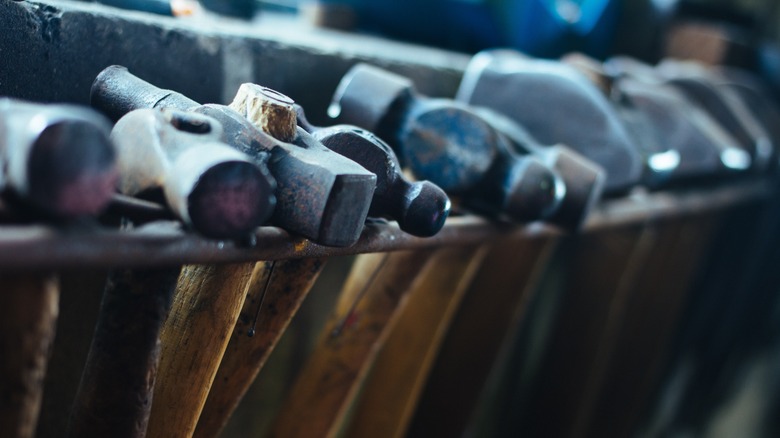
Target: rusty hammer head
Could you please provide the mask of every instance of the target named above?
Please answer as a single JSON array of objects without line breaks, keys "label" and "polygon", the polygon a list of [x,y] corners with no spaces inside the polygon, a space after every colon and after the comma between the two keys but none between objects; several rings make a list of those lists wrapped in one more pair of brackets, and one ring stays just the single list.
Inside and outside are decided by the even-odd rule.
[{"label": "rusty hammer head", "polygon": [[290,229],[325,245],[346,246],[353,244],[359,237],[369,210],[378,177],[353,161],[329,149],[302,128],[297,126],[294,102],[286,96],[262,86],[247,83],[242,85],[230,106],[260,128],[265,138],[257,140],[272,154],[268,165],[277,177],[280,203],[275,216],[275,222],[285,224]]},{"label": "rusty hammer head", "polygon": [[68,105],[45,105],[28,103],[9,99],[0,99],[0,162],[3,169],[0,173],[0,187],[10,189],[22,199],[44,213],[60,218],[68,218],[97,214],[107,205],[113,193],[117,177],[114,146],[109,139],[110,125],[105,118],[91,110]]},{"label": "rusty hammer head", "polygon": [[522,154],[533,154],[562,177],[566,190],[559,207],[554,213],[544,220],[569,230],[578,230],[583,224],[589,213],[601,197],[606,176],[605,171],[597,164],[564,145],[542,146],[524,129],[506,116],[488,108],[480,107],[475,107],[475,111],[496,130],[506,137],[511,145],[512,149]]},{"label": "rusty hammer head", "polygon": [[121,177],[119,187],[121,192],[130,195],[140,195],[148,191],[161,190],[169,207],[186,223],[202,234],[216,238],[241,238],[269,219],[275,204],[273,186],[258,167],[249,157],[221,142],[222,127],[216,120],[202,115],[174,110],[141,109],[130,112],[119,120],[113,130],[112,137],[118,148]]}]

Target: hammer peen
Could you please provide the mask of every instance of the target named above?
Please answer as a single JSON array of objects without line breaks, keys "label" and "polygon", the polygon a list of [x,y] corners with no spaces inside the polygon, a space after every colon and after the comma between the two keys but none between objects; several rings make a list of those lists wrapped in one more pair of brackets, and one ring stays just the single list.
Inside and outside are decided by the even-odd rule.
[{"label": "hammer peen", "polygon": [[129,73],[125,67],[111,66],[102,71],[94,81],[91,91],[91,103],[115,120],[131,110],[141,108],[171,108],[203,114],[218,120],[224,127],[223,142],[250,156],[257,162],[267,165],[277,184],[277,203],[272,223],[324,245],[335,246],[349,246],[358,239],[366,217],[376,183],[376,177],[356,163],[329,150],[301,128],[293,129],[289,136],[281,140],[255,126],[242,114],[229,106],[212,104],[202,105],[179,93],[158,88]]}]

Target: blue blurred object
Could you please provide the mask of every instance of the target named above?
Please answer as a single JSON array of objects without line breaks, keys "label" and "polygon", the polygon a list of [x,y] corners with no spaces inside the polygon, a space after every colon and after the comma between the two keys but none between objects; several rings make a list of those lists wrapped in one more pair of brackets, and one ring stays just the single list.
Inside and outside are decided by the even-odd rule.
[{"label": "blue blurred object", "polygon": [[166,0],[97,0],[100,3],[119,8],[133,10],[148,12],[161,15],[173,16],[174,14],[170,1]]},{"label": "blue blurred object", "polygon": [[619,2],[614,0],[512,0],[498,2],[502,9],[498,17],[502,22],[500,26],[506,30],[507,44],[533,56],[550,58],[557,57],[572,51],[584,52],[592,56],[602,58],[608,55],[617,25],[619,6]]},{"label": "blue blurred object", "polygon": [[609,53],[619,14],[619,1],[615,0],[366,0],[320,0],[324,3],[348,5],[355,11],[360,28],[402,39],[464,51],[473,52],[489,47],[511,46],[533,56],[544,57],[557,57],[572,50],[584,51],[592,56],[603,57]]}]

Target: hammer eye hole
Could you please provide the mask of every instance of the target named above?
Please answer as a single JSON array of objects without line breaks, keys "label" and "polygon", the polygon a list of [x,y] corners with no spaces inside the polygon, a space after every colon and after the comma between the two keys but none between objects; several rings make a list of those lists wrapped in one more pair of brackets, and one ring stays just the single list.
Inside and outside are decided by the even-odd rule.
[{"label": "hammer eye hole", "polygon": [[206,134],[212,131],[209,121],[198,117],[194,117],[189,114],[176,112],[171,117],[171,124],[178,130],[195,134]]}]

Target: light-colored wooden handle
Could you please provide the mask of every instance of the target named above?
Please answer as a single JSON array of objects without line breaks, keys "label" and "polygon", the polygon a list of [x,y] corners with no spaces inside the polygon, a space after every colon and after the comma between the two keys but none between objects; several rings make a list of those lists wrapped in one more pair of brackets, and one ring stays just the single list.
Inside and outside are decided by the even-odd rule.
[{"label": "light-colored wooden handle", "polygon": [[15,274],[7,273],[0,273],[0,283],[2,287],[0,294],[0,434],[5,437],[14,438],[34,438],[43,392],[43,383],[50,350],[54,339],[59,306],[59,289],[56,276],[46,273]]},{"label": "light-colored wooden handle", "polygon": [[403,437],[418,398],[451,320],[487,251],[487,247],[465,247],[441,250],[434,254],[429,263],[429,268],[424,271],[408,295],[406,304],[398,310],[399,314],[386,340],[362,389],[353,414],[353,420],[346,437]]},{"label": "light-colored wooden handle", "polygon": [[464,297],[443,341],[422,393],[419,398],[417,408],[408,430],[410,436],[428,436],[436,434],[443,436],[459,436],[463,434],[504,342],[511,340],[511,335],[522,322],[529,302],[557,244],[558,238],[523,239],[514,238],[502,241],[491,248]]},{"label": "light-colored wooden handle", "polygon": [[[425,266],[432,251],[420,251],[362,255],[358,257],[341,294],[334,313],[329,320],[311,356],[301,372],[282,406],[270,432],[270,436],[287,438],[302,437],[320,437],[332,434],[335,421],[346,412],[376,354],[386,329],[403,298]],[[357,298],[362,295],[361,299],[353,306]]]},{"label": "light-colored wooden handle", "polygon": [[261,262],[256,265],[251,278],[247,292],[247,297],[218,370],[196,428],[194,436],[200,438],[217,437],[224,426],[263,366],[318,277],[325,264],[325,259],[312,258],[270,262]]},{"label": "light-colored wooden handle", "polygon": [[191,437],[193,433],[213,380],[246,296],[246,288],[255,263],[241,263],[228,265],[200,265],[186,266],[180,276],[171,312],[161,332],[161,355],[151,414],[146,435],[150,438],[166,438]]}]

